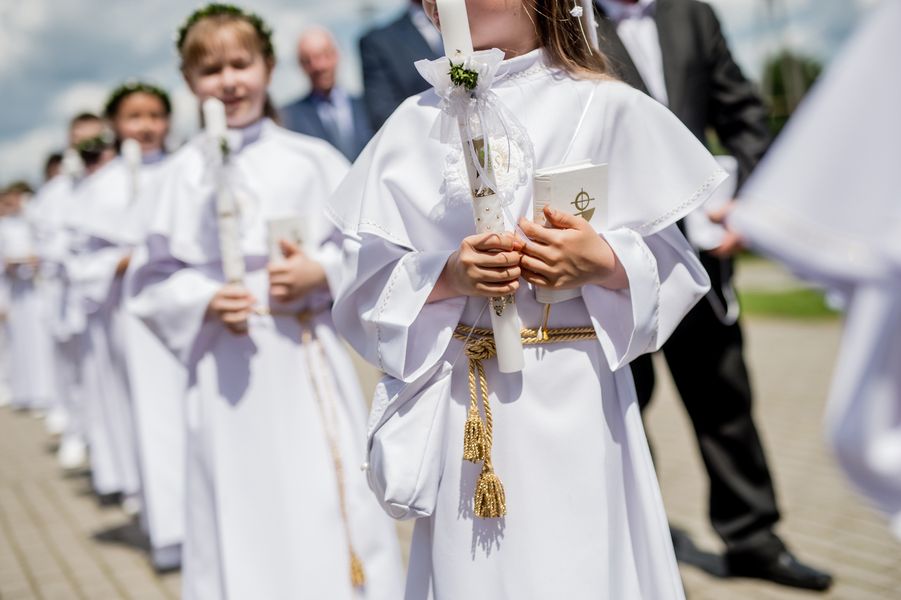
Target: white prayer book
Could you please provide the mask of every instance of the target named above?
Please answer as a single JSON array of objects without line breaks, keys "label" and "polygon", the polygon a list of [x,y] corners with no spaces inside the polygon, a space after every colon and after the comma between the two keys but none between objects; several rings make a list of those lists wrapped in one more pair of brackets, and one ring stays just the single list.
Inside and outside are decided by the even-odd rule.
[{"label": "white prayer book", "polygon": [[[584,218],[599,232],[606,219],[608,202],[608,165],[583,161],[537,170],[533,178],[533,222],[547,225],[543,212],[544,207],[549,205],[554,209]],[[581,297],[581,289],[553,290],[538,287],[536,291],[536,298],[540,303],[551,304]]]},{"label": "white prayer book", "polygon": [[269,220],[267,224],[269,255],[270,262],[283,260],[284,256],[279,243],[282,239],[302,247],[303,241],[303,220],[299,217],[286,217],[282,218]]}]

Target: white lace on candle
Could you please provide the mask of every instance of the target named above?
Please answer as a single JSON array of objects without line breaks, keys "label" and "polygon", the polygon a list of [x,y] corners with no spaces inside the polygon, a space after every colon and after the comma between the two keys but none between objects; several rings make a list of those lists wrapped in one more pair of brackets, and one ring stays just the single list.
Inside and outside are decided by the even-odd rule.
[{"label": "white lace on candle", "polygon": [[[534,153],[528,133],[519,121],[505,108],[491,88],[498,76],[498,70],[505,56],[498,48],[474,53],[465,60],[463,67],[478,74],[477,84],[473,91],[452,83],[450,75],[451,62],[445,57],[432,61],[422,60],[415,63],[417,70],[434,89],[441,101],[439,107],[441,111],[431,132],[432,136],[449,146],[448,164],[456,167],[446,170],[446,182],[449,190],[457,191],[461,198],[469,195],[461,146],[458,141],[461,121],[466,132],[465,146],[472,154],[474,164],[482,181],[499,197],[505,206],[512,202],[515,190],[529,181],[534,161]],[[484,160],[478,160],[472,140],[481,137],[486,140],[489,151]],[[489,170],[486,160],[491,160]]]}]

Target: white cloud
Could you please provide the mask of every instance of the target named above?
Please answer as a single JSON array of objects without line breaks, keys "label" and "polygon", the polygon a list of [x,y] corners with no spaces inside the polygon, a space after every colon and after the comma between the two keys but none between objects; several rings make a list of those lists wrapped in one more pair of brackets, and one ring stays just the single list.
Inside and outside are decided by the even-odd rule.
[{"label": "white cloud", "polygon": [[17,138],[0,143],[0,182],[7,183],[11,180],[25,178],[34,183],[38,183],[39,171],[48,155],[52,152],[61,150],[65,144],[65,129],[52,125],[48,125],[31,130]]},{"label": "white cloud", "polygon": [[48,12],[45,0],[31,0],[27,2],[19,2],[10,0],[0,3],[0,76],[15,72],[17,68],[32,51],[35,44],[35,34],[43,28],[48,22]]},{"label": "white cloud", "polygon": [[101,111],[110,91],[109,86],[87,81],[77,82],[61,92],[53,101],[51,105],[51,114],[55,117],[65,120],[80,112],[92,112],[97,113]]}]

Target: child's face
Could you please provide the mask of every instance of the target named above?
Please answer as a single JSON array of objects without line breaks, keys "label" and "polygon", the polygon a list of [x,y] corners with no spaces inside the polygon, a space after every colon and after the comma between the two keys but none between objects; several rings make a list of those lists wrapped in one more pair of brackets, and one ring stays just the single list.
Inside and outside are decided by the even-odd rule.
[{"label": "child's face", "polygon": [[120,103],[114,119],[113,124],[119,139],[133,139],[139,142],[143,153],[149,153],[161,150],[169,128],[169,117],[160,98],[152,94],[137,92],[126,96]]},{"label": "child's face", "polygon": [[[497,48],[517,54],[533,49],[535,45],[536,34],[532,20],[522,0],[465,0],[474,50]],[[440,31],[440,16],[437,9],[436,0],[423,0],[423,9]]]},{"label": "child's face", "polygon": [[208,56],[199,64],[184,74],[188,85],[201,103],[208,98],[215,97],[222,101],[225,106],[228,127],[237,128],[252,124],[263,116],[267,89],[270,80],[271,70],[260,52],[250,50],[240,43],[233,31],[228,28],[222,28],[217,33],[218,38],[217,51]]}]

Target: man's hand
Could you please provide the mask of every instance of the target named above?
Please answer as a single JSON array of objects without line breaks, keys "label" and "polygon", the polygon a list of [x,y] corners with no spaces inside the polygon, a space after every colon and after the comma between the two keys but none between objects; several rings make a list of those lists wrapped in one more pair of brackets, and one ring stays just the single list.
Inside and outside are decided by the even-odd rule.
[{"label": "man's hand", "polygon": [[710,254],[718,258],[727,258],[733,256],[745,248],[743,240],[739,234],[729,228],[727,221],[728,217],[734,209],[737,202],[733,199],[727,204],[707,214],[708,218],[713,222],[722,225],[726,231],[722,243],[717,247],[709,251]]}]

